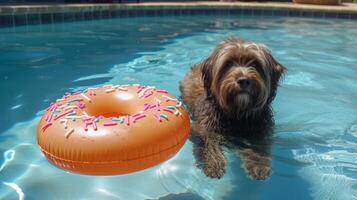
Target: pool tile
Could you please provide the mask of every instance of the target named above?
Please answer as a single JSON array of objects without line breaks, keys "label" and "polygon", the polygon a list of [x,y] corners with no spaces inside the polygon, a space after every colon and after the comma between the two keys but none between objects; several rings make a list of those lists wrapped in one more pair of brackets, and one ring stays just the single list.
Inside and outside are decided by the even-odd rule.
[{"label": "pool tile", "polygon": [[145,16],[145,10],[141,9],[137,9],[136,12],[136,16],[140,16],[141,17]]},{"label": "pool tile", "polygon": [[41,24],[41,17],[39,13],[31,13],[27,15],[27,24]]},{"label": "pool tile", "polygon": [[64,14],[63,12],[63,17],[65,18],[63,18],[65,22],[71,22],[75,21],[75,16],[73,12],[65,12]]},{"label": "pool tile", "polygon": [[156,10],[150,9],[149,9],[145,11],[145,16],[147,16],[151,17],[156,16]]},{"label": "pool tile", "polygon": [[14,26],[14,19],[13,15],[0,15],[0,27],[9,27]]},{"label": "pool tile", "polygon": [[128,11],[125,9],[121,10],[119,10],[118,15],[119,16],[117,17],[124,18],[128,16]]},{"label": "pool tile", "polygon": [[261,16],[263,14],[263,10],[259,9],[253,9],[252,12],[253,15],[257,16]]},{"label": "pool tile", "polygon": [[276,16],[288,16],[288,14],[289,14],[287,10],[283,10],[279,9],[280,10],[273,10],[273,15]]},{"label": "pool tile", "polygon": [[220,11],[220,10],[216,8],[211,10],[210,10],[209,14],[210,12],[210,15],[219,15]]},{"label": "pool tile", "polygon": [[333,12],[326,12],[325,15],[326,18],[337,18],[338,14],[337,16],[337,13]]},{"label": "pool tile", "polygon": [[137,15],[137,11],[135,10],[130,10],[129,8],[128,13],[128,17],[136,17]]},{"label": "pool tile", "polygon": [[309,11],[302,11],[300,16],[305,17],[312,17],[313,16],[313,12]]},{"label": "pool tile", "polygon": [[274,11],[265,9],[262,11],[262,15],[267,16],[273,16],[273,12]]},{"label": "pool tile", "polygon": [[253,11],[252,9],[243,9],[243,15],[248,15],[248,16],[253,14],[252,10]]},{"label": "pool tile", "polygon": [[110,12],[109,10],[103,10],[101,13],[101,17],[102,19],[106,19],[111,17]]},{"label": "pool tile", "polygon": [[357,20],[357,13],[353,13],[355,14],[350,14],[350,19]]},{"label": "pool tile", "polygon": [[313,12],[313,17],[318,18],[324,18],[324,13],[322,12]]},{"label": "pool tile", "polygon": [[41,22],[42,24],[46,24],[53,23],[53,18],[52,13],[42,13],[41,15],[40,13]]},{"label": "pool tile", "polygon": [[25,14],[17,14],[19,15],[14,15],[13,20],[14,18],[14,24],[15,26],[26,25],[27,23],[27,15]]},{"label": "pool tile", "polygon": [[181,14],[181,10],[179,9],[173,9],[173,15],[178,16],[182,15]]},{"label": "pool tile", "polygon": [[350,14],[348,13],[338,13],[337,17],[343,19],[350,19]]},{"label": "pool tile", "polygon": [[59,22],[60,23],[64,21],[64,14],[62,13],[53,13],[53,21],[55,22]]},{"label": "pool tile", "polygon": [[83,12],[84,20],[92,20],[93,18],[93,13],[90,11],[85,11],[87,12]]},{"label": "pool tile", "polygon": [[93,19],[101,19],[102,18],[101,11],[99,10],[95,11],[93,11],[92,14],[93,15]]},{"label": "pool tile", "polygon": [[75,20],[77,21],[81,21],[85,20],[84,13],[82,12],[78,12],[74,13]]},{"label": "pool tile", "polygon": [[[76,21],[122,17],[153,16],[170,16],[193,15],[222,15],[227,16],[231,15],[264,16],[283,16],[317,18],[326,18],[357,19],[357,13],[353,13],[352,11],[345,11],[336,9],[323,11],[323,9],[319,10],[320,8],[304,10],[299,10],[299,8],[290,8],[288,9],[276,7],[258,7],[232,6],[230,7],[226,6],[222,7],[202,6],[204,5],[184,7],[185,6],[175,7],[166,6],[158,7],[142,6],[137,7],[131,6],[124,8],[116,7],[113,3],[113,5],[96,6],[70,7],[66,9],[66,6],[50,7],[52,6],[31,8],[34,12],[27,14],[26,13],[30,8],[25,8],[17,9],[18,12],[24,14],[8,15],[0,16],[0,27],[8,26],[45,23]],[[10,7],[0,8],[3,14],[5,12],[10,13],[14,12],[14,8]],[[66,10],[67,12],[62,12]]]},{"label": "pool tile", "polygon": [[155,14],[157,14],[154,16],[163,16],[164,12],[163,9],[157,9]]},{"label": "pool tile", "polygon": [[296,10],[290,10],[289,12],[289,16],[294,17],[300,17],[301,16],[301,12]]},{"label": "pool tile", "polygon": [[233,8],[229,9],[229,11],[230,15],[240,15],[242,13],[240,9],[238,8]]}]

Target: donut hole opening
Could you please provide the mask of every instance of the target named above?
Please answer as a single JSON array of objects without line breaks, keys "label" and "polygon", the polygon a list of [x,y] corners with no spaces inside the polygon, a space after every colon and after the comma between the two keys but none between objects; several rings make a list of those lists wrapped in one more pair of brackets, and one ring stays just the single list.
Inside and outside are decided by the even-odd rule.
[{"label": "donut hole opening", "polygon": [[120,96],[111,96],[103,95],[98,97],[91,102],[86,104],[86,111],[88,115],[96,117],[102,116],[107,118],[114,117],[118,117],[131,115],[135,114],[138,110],[140,106],[136,105],[134,99],[124,99]]},{"label": "donut hole opening", "polygon": [[120,109],[121,110],[115,109],[117,107],[105,106],[97,106],[94,108],[88,109],[88,110],[87,114],[91,116],[97,117],[102,116],[107,118],[114,117],[118,117],[130,115],[133,113]]}]

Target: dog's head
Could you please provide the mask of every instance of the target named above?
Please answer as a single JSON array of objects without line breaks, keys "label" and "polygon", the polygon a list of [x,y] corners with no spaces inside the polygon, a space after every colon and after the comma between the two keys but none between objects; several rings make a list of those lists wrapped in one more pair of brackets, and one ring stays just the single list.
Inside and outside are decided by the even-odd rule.
[{"label": "dog's head", "polygon": [[284,66],[277,62],[272,55],[270,50],[264,45],[251,42],[246,42],[236,38],[228,38],[218,45],[207,59],[202,62],[204,85],[207,95],[215,98],[221,108],[227,113],[242,115],[253,114],[261,109],[266,105],[271,103],[275,96],[279,79],[286,69]]}]

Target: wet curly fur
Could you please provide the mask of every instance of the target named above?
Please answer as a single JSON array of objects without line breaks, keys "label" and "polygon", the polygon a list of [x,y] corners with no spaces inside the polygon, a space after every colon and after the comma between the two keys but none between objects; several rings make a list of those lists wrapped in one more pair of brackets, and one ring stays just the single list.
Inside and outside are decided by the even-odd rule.
[{"label": "wet curly fur", "polygon": [[181,96],[191,113],[193,120],[191,134],[193,138],[199,139],[199,144],[196,144],[194,149],[197,159],[205,174],[210,177],[219,178],[224,175],[227,161],[223,153],[223,146],[233,149],[239,155],[248,174],[255,179],[262,180],[268,178],[271,174],[271,135],[274,123],[271,107],[271,103],[275,97],[279,79],[286,69],[272,55],[270,50],[262,44],[248,42],[233,37],[225,40],[216,47],[208,58],[193,66],[186,76],[180,83]]}]

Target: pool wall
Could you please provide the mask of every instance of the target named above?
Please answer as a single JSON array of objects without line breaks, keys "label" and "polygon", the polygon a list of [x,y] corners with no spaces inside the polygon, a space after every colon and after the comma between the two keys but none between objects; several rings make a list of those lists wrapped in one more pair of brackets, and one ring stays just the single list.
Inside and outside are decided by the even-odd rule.
[{"label": "pool wall", "polygon": [[150,3],[128,4],[66,4],[32,5],[26,5],[0,6],[0,27],[9,27],[25,25],[55,23],[112,18],[131,17],[179,16],[184,15],[236,15],[273,16],[303,17],[312,18],[337,18],[353,20],[357,20],[357,4],[348,4],[341,6],[322,6],[300,5],[289,3],[266,3],[262,4],[256,3],[250,3],[200,2],[194,3]]}]

